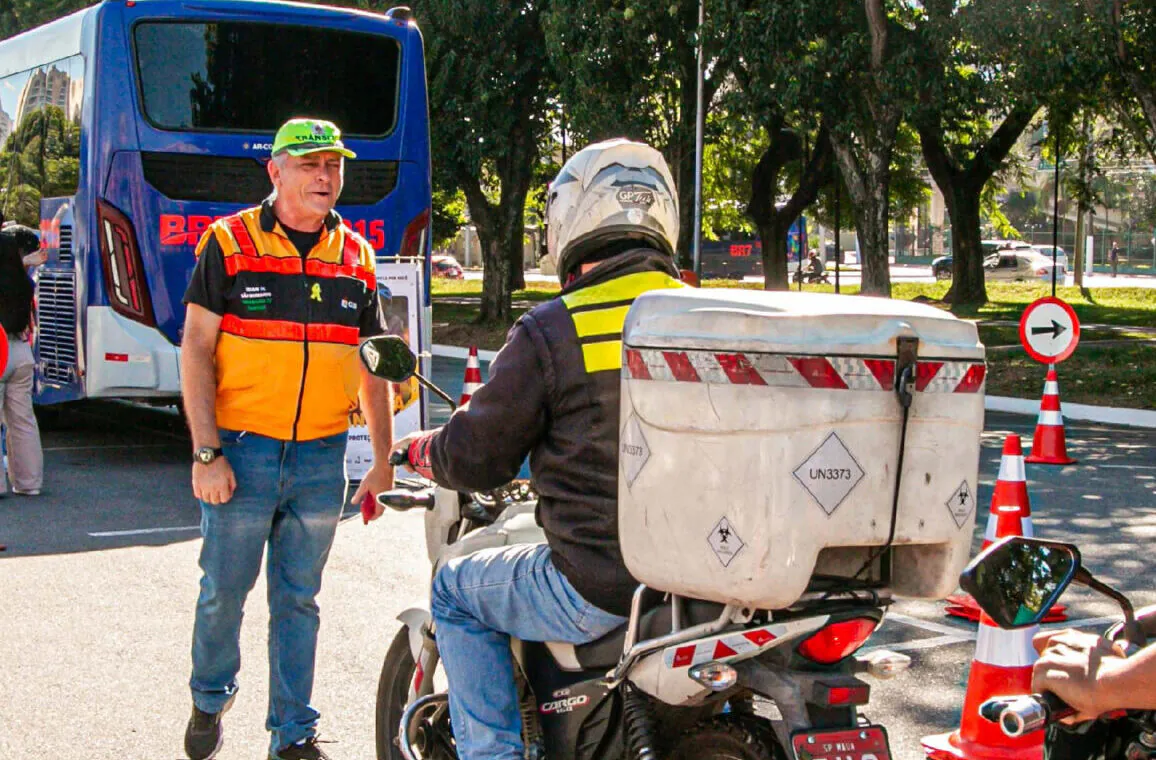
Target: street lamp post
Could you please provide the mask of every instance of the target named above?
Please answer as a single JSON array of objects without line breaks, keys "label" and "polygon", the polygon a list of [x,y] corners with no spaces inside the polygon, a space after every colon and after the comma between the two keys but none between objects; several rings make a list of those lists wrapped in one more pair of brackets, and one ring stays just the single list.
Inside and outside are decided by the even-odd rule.
[{"label": "street lamp post", "polygon": [[693,257],[693,269],[697,278],[701,278],[702,201],[702,176],[704,133],[704,45],[703,33],[705,0],[699,0],[698,14],[697,87],[696,147],[695,162],[695,193]]}]

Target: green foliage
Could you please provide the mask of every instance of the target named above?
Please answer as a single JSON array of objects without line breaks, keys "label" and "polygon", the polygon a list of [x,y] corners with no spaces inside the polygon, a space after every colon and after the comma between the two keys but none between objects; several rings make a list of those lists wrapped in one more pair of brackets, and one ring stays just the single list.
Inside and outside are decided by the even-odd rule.
[{"label": "green foliage", "polygon": [[89,6],[97,4],[98,0],[0,0],[0,39],[5,39],[19,33],[41,25]]},{"label": "green foliage", "polygon": [[0,200],[5,217],[35,228],[40,225],[39,202],[41,198],[69,195],[75,192],[78,183],[80,126],[66,119],[63,110],[55,106],[47,106],[30,114],[8,138],[0,155],[0,175],[4,182],[4,190]]}]

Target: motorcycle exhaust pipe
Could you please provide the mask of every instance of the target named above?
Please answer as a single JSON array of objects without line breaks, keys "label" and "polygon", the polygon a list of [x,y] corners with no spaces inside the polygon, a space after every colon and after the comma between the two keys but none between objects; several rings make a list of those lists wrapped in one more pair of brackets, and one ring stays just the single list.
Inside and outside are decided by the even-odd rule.
[{"label": "motorcycle exhaust pipe", "polygon": [[426,748],[419,745],[416,754],[413,746],[417,736],[417,728],[422,719],[423,713],[430,710],[430,718],[431,722],[443,710],[448,710],[448,693],[438,693],[428,695],[420,698],[411,703],[404,711],[400,722],[398,742],[401,753],[406,760],[422,760]]}]

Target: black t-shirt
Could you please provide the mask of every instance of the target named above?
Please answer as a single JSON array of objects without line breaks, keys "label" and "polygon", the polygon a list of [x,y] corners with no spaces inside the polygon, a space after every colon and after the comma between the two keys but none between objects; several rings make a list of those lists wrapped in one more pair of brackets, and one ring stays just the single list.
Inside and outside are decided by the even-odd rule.
[{"label": "black t-shirt", "polygon": [[316,245],[320,239],[322,231],[321,228],[312,232],[305,232],[288,227],[282,223],[281,226],[290,240],[303,258],[308,256],[308,254]]},{"label": "black t-shirt", "polygon": [[0,325],[5,332],[16,337],[30,326],[34,288],[23,266],[23,257],[28,251],[23,249],[14,236],[6,232],[0,234]]}]

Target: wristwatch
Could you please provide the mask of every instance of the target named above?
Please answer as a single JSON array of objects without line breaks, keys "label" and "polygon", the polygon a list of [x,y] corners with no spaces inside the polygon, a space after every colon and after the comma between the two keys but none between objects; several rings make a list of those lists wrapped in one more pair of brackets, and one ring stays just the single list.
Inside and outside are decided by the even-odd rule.
[{"label": "wristwatch", "polygon": [[201,447],[194,452],[193,458],[195,463],[199,463],[207,465],[212,463],[215,459],[223,455],[223,448]]}]

